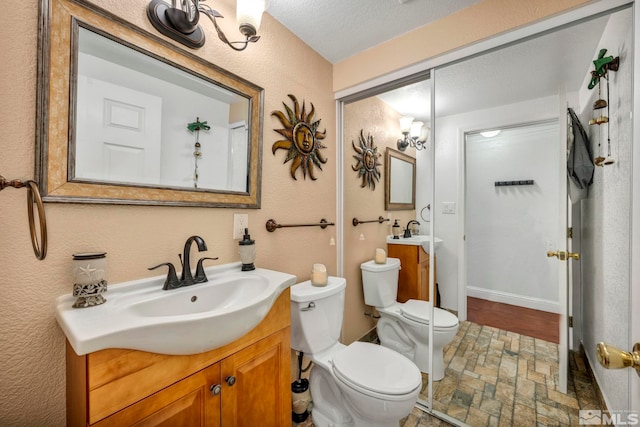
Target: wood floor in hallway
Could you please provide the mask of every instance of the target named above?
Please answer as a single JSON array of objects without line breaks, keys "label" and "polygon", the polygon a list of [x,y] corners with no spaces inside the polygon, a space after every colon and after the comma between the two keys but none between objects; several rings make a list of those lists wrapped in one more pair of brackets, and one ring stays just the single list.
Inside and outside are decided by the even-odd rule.
[{"label": "wood floor in hallway", "polygon": [[559,316],[558,314],[511,305],[472,297],[467,297],[467,319],[471,322],[481,325],[490,326],[558,344],[559,342]]}]

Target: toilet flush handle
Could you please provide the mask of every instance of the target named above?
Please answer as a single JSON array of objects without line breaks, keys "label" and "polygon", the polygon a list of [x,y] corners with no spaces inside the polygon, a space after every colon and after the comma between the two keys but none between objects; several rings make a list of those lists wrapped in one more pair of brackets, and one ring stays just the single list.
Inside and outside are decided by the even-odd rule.
[{"label": "toilet flush handle", "polygon": [[314,302],[310,302],[307,307],[304,307],[299,310],[302,311],[309,311],[315,309],[315,307],[316,307]]}]

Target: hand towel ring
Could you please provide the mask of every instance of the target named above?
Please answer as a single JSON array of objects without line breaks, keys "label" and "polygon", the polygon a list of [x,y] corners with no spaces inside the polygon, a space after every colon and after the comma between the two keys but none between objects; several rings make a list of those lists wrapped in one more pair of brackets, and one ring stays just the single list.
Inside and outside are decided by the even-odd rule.
[{"label": "hand towel ring", "polygon": [[430,214],[428,218],[425,218],[424,215],[424,210],[426,209],[430,210],[431,208],[431,204],[429,204],[427,205],[421,209],[420,213],[420,217],[421,217],[423,221],[429,222],[430,220]]},{"label": "hand towel ring", "polygon": [[[38,260],[42,260],[46,257],[47,247],[47,229],[46,218],[42,201],[37,185],[34,181],[30,180],[25,183],[28,187],[27,202],[28,215],[30,232],[32,245],[35,255]],[[40,233],[40,243],[38,243],[33,206],[34,200],[37,205]]]}]

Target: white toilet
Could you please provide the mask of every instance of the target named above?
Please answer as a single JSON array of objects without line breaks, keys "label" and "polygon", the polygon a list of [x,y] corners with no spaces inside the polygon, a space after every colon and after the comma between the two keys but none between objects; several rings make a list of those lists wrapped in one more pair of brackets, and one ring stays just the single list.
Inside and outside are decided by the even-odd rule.
[{"label": "white toilet", "polygon": [[310,377],[310,390],[313,403],[312,416],[316,427],[367,427],[398,426],[399,420],[409,414],[416,402],[422,381],[420,371],[412,361],[389,349],[372,343],[356,342],[346,346],[338,341],[342,325],[346,282],[344,278],[330,277],[325,287],[315,287],[309,280],[291,287],[291,347],[307,356],[314,364]]},{"label": "white toilet", "polygon": [[[430,302],[419,300],[409,300],[403,304],[396,301],[400,266],[400,260],[396,258],[387,258],[386,264],[377,264],[373,260],[361,264],[363,287],[365,304],[374,306],[380,315],[377,326],[377,331],[381,344],[402,354],[411,359],[422,372],[428,372],[429,360],[429,340],[428,336],[431,308]],[[453,340],[459,328],[458,318],[453,314],[445,310],[434,308],[433,370],[431,377],[435,381],[441,380],[444,376],[443,347]]]}]

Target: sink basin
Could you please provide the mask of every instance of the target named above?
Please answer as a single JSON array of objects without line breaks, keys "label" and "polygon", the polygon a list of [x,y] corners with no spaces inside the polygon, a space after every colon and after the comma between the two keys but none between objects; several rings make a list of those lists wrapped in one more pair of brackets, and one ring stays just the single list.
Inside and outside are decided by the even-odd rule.
[{"label": "sink basin", "polygon": [[56,302],[56,319],[77,354],[82,355],[109,348],[125,348],[163,354],[184,355],[200,353],[220,347],[242,337],[261,322],[281,293],[297,281],[294,275],[259,268],[253,271],[241,272],[241,262],[211,267],[204,269],[210,281],[169,291],[161,290],[166,276],[159,276],[109,286],[108,292],[104,294],[107,302],[101,305],[82,309],[71,308],[76,298],[69,294],[59,296]]},{"label": "sink basin", "polygon": [[409,245],[422,246],[425,252],[430,253],[430,243],[433,239],[434,251],[436,251],[443,241],[442,239],[434,236],[434,237],[426,235],[414,235],[413,237],[407,238],[400,237],[399,239],[394,239],[393,236],[387,236],[387,244],[398,244]]}]

